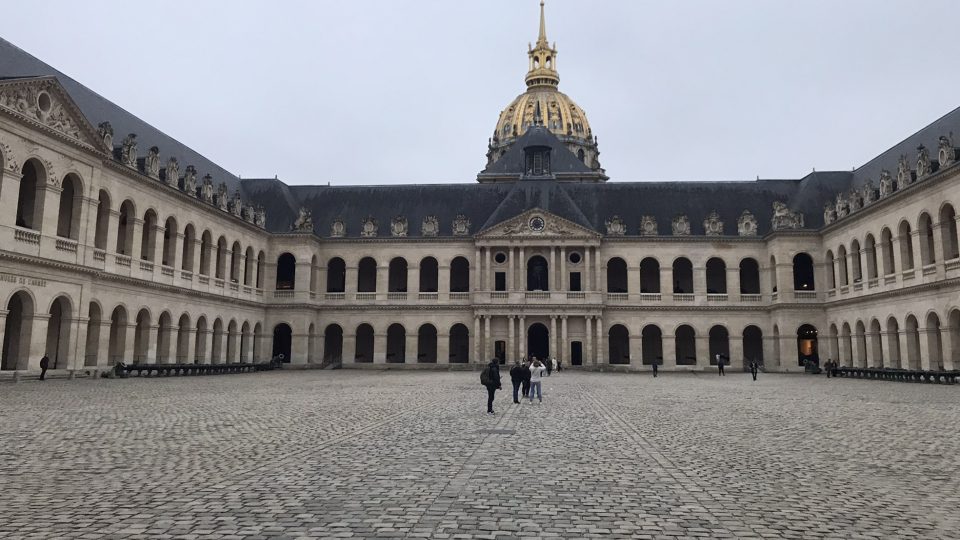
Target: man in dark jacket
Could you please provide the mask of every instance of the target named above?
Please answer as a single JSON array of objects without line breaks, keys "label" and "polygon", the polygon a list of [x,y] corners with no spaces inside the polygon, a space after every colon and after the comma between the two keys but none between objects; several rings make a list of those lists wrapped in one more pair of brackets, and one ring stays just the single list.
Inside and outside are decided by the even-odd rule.
[{"label": "man in dark jacket", "polygon": [[49,363],[50,361],[48,356],[49,355],[45,354],[40,361],[41,374],[39,380],[45,380],[45,375],[49,367]]},{"label": "man in dark jacket", "polygon": [[501,389],[501,380],[499,370],[499,363],[497,359],[492,359],[485,369],[486,373],[486,380],[482,381],[488,392],[487,413],[492,415],[495,414],[493,407],[493,403],[496,390]]},{"label": "man in dark jacket", "polygon": [[529,369],[530,361],[525,359],[522,363],[522,394],[525,398],[529,395],[531,375]]},{"label": "man in dark jacket", "polygon": [[520,403],[518,397],[521,386],[524,380],[524,373],[529,374],[529,371],[520,362],[517,358],[514,365],[510,370],[510,375],[513,388],[513,401],[516,405]]}]

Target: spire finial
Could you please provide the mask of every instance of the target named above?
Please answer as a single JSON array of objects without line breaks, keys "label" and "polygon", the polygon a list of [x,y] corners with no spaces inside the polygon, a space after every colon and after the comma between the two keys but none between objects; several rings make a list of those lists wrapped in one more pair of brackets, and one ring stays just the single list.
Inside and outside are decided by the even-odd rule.
[{"label": "spire finial", "polygon": [[546,33],[545,26],[545,10],[544,6],[545,4],[544,0],[540,0],[540,23],[538,41],[538,45],[547,43]]},{"label": "spire finial", "polygon": [[556,60],[557,50],[549,44],[546,33],[545,14],[545,1],[540,0],[540,17],[539,34],[536,44],[529,48],[528,55],[530,59],[530,67],[526,79],[527,87],[557,86],[559,82],[559,76],[556,70]]}]

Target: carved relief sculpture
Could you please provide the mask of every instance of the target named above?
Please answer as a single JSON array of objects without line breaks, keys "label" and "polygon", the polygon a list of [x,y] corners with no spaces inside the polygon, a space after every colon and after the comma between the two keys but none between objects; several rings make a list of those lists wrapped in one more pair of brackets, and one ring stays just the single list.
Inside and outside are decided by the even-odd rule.
[{"label": "carved relief sculpture", "polygon": [[218,186],[217,197],[216,203],[220,210],[227,211],[228,209],[227,201],[228,197],[228,190],[227,186],[225,182],[221,182]]},{"label": "carved relief sculpture", "polygon": [[427,237],[434,237],[438,235],[439,231],[439,222],[436,216],[432,215],[429,215],[425,217],[424,216],[421,227],[421,235]]},{"label": "carved relief sculpture", "polygon": [[455,218],[452,225],[452,231],[454,236],[468,236],[470,233],[471,222],[464,214],[458,214]]},{"label": "carved relief sculpture", "polygon": [[849,210],[851,213],[861,209],[863,207],[863,203],[860,191],[855,188],[851,188],[848,194]]},{"label": "carved relief sculpture", "polygon": [[244,221],[252,223],[253,222],[254,208],[252,205],[242,205],[241,217]]},{"label": "carved relief sculpture", "polygon": [[[186,168],[184,176],[183,187],[184,192],[194,197],[198,196],[197,192],[196,171],[195,167],[191,165]],[[211,192],[212,190],[212,178],[211,180]]]},{"label": "carved relief sculpture", "polygon": [[241,196],[239,190],[235,190],[234,195],[232,200],[229,204],[229,209],[232,214],[240,218],[242,211],[242,201]]},{"label": "carved relief sculpture", "polygon": [[640,234],[643,236],[654,236],[658,234],[658,225],[655,217],[651,215],[644,215],[641,217]]},{"label": "carved relief sculpture", "polygon": [[774,213],[771,219],[772,228],[776,230],[799,229],[803,228],[804,224],[803,214],[789,209],[786,204],[780,201],[775,201],[773,204]]},{"label": "carved relief sculpture", "polygon": [[675,236],[689,236],[691,233],[690,221],[686,215],[678,215],[672,219],[672,234]]},{"label": "carved relief sculpture", "polygon": [[893,193],[894,191],[894,182],[890,172],[885,169],[881,171],[880,182],[880,191],[879,193],[881,199]]},{"label": "carved relief sculpture", "polygon": [[938,163],[941,169],[952,165],[956,160],[956,150],[952,144],[952,134],[949,136],[940,136],[938,144]]},{"label": "carved relief sculpture", "polygon": [[864,206],[866,206],[878,200],[878,194],[876,189],[871,179],[867,179],[862,188],[861,192]]},{"label": "carved relief sculpture", "polygon": [[750,236],[756,236],[758,231],[758,225],[755,216],[747,210],[744,210],[738,219],[738,235],[743,237]]},{"label": "carved relief sculpture", "polygon": [[606,229],[606,234],[610,236],[623,236],[626,232],[626,226],[621,217],[615,214],[613,217],[605,221]]},{"label": "carved relief sculpture", "polygon": [[918,155],[916,169],[916,173],[917,179],[921,179],[927,176],[933,172],[928,149],[923,144],[917,147]]},{"label": "carved relief sculpture", "polygon": [[312,213],[306,207],[300,207],[298,211],[298,216],[291,227],[291,231],[300,232],[312,232],[313,230]]},{"label": "carved relief sculpture", "polygon": [[52,93],[54,83],[48,81],[38,84],[28,83],[4,89],[0,93],[0,106],[14,111],[33,120],[38,121],[48,127],[80,141],[81,137],[79,126],[66,111],[64,106]]},{"label": "carved relief sculpture", "polygon": [[172,187],[178,187],[179,179],[179,164],[175,157],[170,157],[165,168],[165,183]]},{"label": "carved relief sculpture", "polygon": [[340,238],[345,237],[346,233],[346,228],[345,224],[341,218],[337,218],[332,221],[330,229],[330,236],[334,238]]},{"label": "carved relief sculpture", "polygon": [[112,153],[113,149],[113,137],[114,133],[111,123],[106,121],[100,123],[98,126],[98,136],[102,142],[103,146],[107,149],[107,151]]},{"label": "carved relief sculpture", "polygon": [[361,237],[369,238],[377,236],[379,227],[378,221],[372,216],[368,216],[362,220],[361,229]]},{"label": "carved relief sculpture", "polygon": [[121,144],[121,162],[130,168],[137,169],[137,152],[136,135],[131,133],[124,138]]},{"label": "carved relief sculpture", "polygon": [[824,224],[828,225],[834,222],[837,218],[837,214],[834,205],[829,202],[824,204],[824,215],[823,213]]},{"label": "carved relief sculpture", "polygon": [[[201,194],[203,201],[213,205],[214,192],[213,187],[212,177],[210,174],[206,174],[202,180]],[[189,178],[191,171],[195,171],[192,165],[187,167],[187,174],[186,178]]]},{"label": "carved relief sculpture", "polygon": [[913,183],[914,177],[912,170],[911,170],[909,161],[906,155],[901,155],[899,160],[897,182],[898,188],[902,188]]},{"label": "carved relief sculpture", "polygon": [[723,235],[724,229],[724,224],[718,213],[714,209],[706,218],[703,223],[705,234],[709,236],[714,236]]},{"label": "carved relief sculpture", "polygon": [[848,199],[844,198],[842,194],[837,194],[835,201],[835,211],[838,219],[845,217],[849,214],[849,204]]},{"label": "carved relief sculpture", "polygon": [[265,228],[266,222],[266,214],[264,209],[262,206],[258,206],[254,213],[254,224],[261,228]]},{"label": "carved relief sculpture", "polygon": [[144,172],[152,178],[159,180],[160,165],[159,150],[157,146],[154,146],[149,149],[144,162]]},{"label": "carved relief sculpture", "polygon": [[406,216],[394,216],[391,221],[391,235],[394,237],[407,237],[408,233],[408,222]]}]

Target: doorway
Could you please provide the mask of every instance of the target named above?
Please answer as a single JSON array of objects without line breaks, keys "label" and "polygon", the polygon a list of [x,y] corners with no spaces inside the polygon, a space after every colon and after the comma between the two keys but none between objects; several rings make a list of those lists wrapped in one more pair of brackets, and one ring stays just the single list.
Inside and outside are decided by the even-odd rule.
[{"label": "doorway", "polygon": [[527,354],[542,359],[548,358],[550,353],[549,346],[549,332],[546,326],[540,323],[534,323],[529,328],[527,335]]}]

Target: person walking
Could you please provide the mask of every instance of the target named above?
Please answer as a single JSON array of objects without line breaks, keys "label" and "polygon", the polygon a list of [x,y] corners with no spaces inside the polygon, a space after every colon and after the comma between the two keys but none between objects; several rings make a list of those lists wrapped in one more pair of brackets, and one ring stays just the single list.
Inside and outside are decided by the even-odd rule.
[{"label": "person walking", "polygon": [[535,391],[539,402],[542,403],[542,379],[546,370],[545,366],[541,363],[539,359],[534,358],[533,366],[532,364],[529,369],[530,373],[530,387],[529,394],[530,404],[533,404],[533,398]]},{"label": "person walking", "polygon": [[562,370],[562,359],[556,359],[556,368],[558,372],[561,372]]},{"label": "person walking", "polygon": [[654,379],[655,378],[657,378],[658,374],[658,369],[659,359],[654,359],[652,365],[652,370]]},{"label": "person walking", "polygon": [[488,393],[487,408],[487,413],[494,416],[493,404],[496,390],[501,389],[501,380],[499,370],[499,364],[497,359],[492,359],[481,373],[481,384],[486,387]]},{"label": "person walking", "polygon": [[527,397],[529,395],[531,378],[530,367],[532,363],[529,359],[525,359],[522,365],[523,369],[521,374],[523,375],[521,393],[523,397]]},{"label": "person walking", "polygon": [[547,376],[550,376],[552,372],[553,368],[552,360],[549,358],[545,358],[544,361]]},{"label": "person walking", "polygon": [[757,375],[759,366],[757,361],[755,360],[751,360],[750,365],[750,370],[753,380],[756,381],[757,379]]},{"label": "person walking", "polygon": [[519,392],[524,381],[525,377],[524,373],[529,374],[529,370],[517,359],[514,365],[509,371],[513,388],[513,401],[515,404],[519,404]]},{"label": "person walking", "polygon": [[45,379],[45,375],[49,367],[50,360],[46,352],[40,361],[41,372],[39,380],[44,381]]},{"label": "person walking", "polygon": [[824,365],[824,367],[826,371],[827,378],[830,378],[833,374],[834,363],[833,363],[832,359],[828,358],[828,359]]},{"label": "person walking", "polygon": [[716,358],[718,369],[718,375],[721,376],[725,376],[724,365],[724,360],[721,354],[717,353],[719,354],[716,354]]}]

